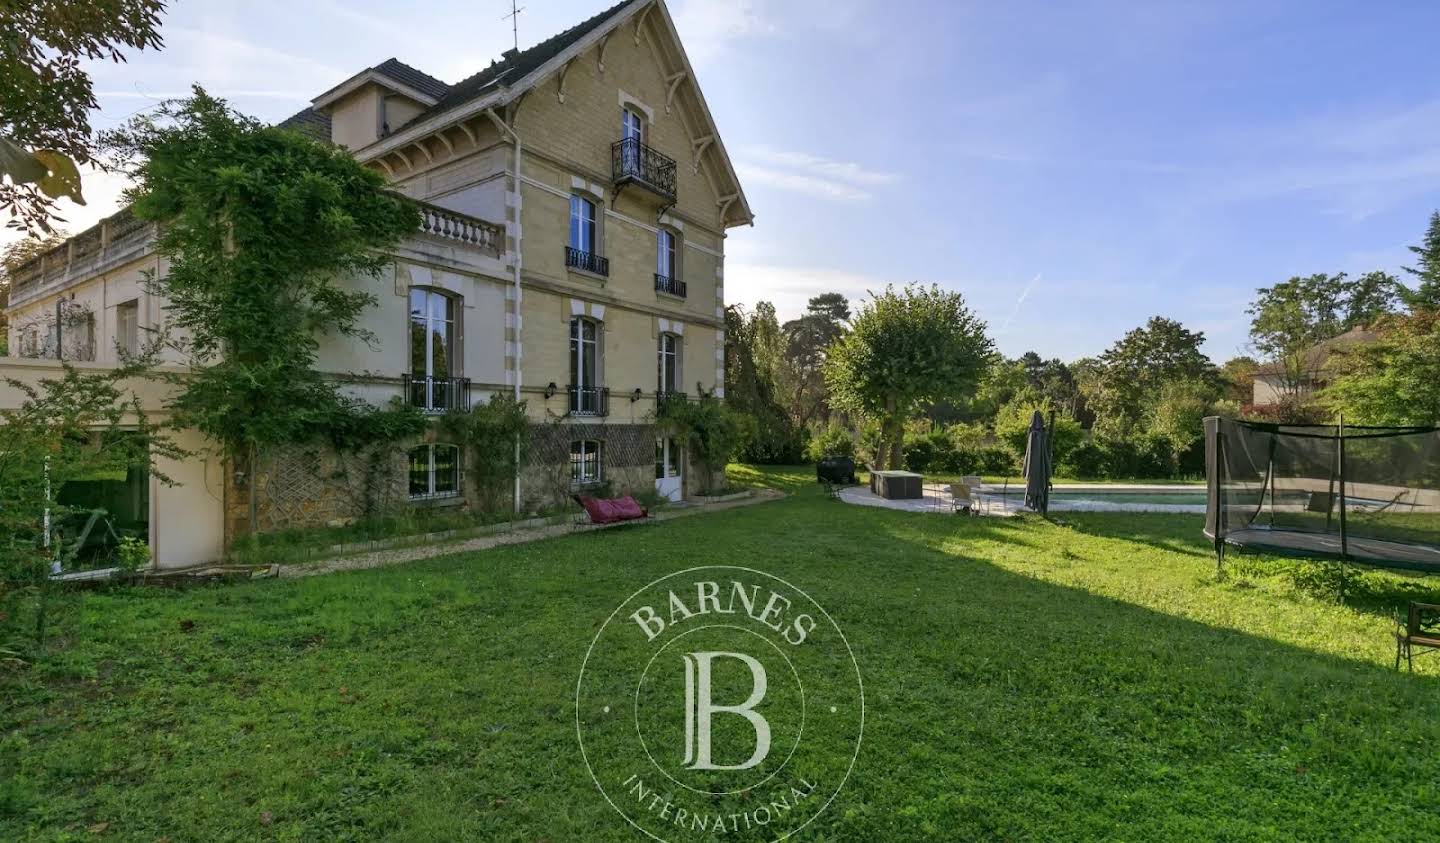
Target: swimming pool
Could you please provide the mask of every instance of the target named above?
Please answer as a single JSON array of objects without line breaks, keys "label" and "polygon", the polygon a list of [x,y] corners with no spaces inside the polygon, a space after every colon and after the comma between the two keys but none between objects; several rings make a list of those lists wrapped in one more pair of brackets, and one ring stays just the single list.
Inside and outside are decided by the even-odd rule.
[{"label": "swimming pool", "polygon": [[1111,489],[1102,487],[1078,488],[1055,487],[1050,496],[1050,510],[1055,511],[1123,511],[1146,512],[1201,513],[1205,511],[1207,493],[1203,486],[1182,486],[1173,488],[1147,488],[1119,487]]}]

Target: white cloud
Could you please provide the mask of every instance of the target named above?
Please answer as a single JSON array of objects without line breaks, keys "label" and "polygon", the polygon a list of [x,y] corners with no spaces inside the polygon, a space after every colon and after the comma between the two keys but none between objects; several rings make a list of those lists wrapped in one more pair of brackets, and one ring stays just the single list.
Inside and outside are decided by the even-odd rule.
[{"label": "white cloud", "polygon": [[838,201],[861,201],[871,197],[868,189],[890,184],[898,180],[898,174],[871,169],[854,162],[838,161],[807,153],[762,146],[753,146],[740,149],[736,171],[743,181],[760,183],[824,199]]},{"label": "white cloud", "polygon": [[825,178],[752,165],[738,162],[735,166],[742,183],[759,183],[823,199],[838,201],[861,201],[870,198],[869,193],[855,186]]},{"label": "white cloud", "polygon": [[797,317],[804,312],[809,298],[827,292],[841,292],[856,305],[870,291],[883,289],[886,281],[876,277],[818,267],[798,267],[761,263],[751,263],[727,259],[725,269],[725,296],[728,303],[751,307],[761,299],[773,303],[781,321]]},{"label": "white cloud", "polygon": [[706,64],[718,58],[729,49],[731,42],[743,37],[773,33],[776,29],[774,22],[760,10],[761,3],[751,0],[687,0],[676,5],[672,16],[689,58],[696,65]]}]

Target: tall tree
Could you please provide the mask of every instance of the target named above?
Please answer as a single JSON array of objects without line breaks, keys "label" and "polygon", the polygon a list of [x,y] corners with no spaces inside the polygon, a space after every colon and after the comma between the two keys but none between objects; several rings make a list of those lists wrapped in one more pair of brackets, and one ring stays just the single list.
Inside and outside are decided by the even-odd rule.
[{"label": "tall tree", "polygon": [[1355,346],[1336,354],[1327,366],[1336,376],[1320,396],[1321,403],[1330,409],[1345,413],[1348,419],[1367,424],[1440,424],[1440,310],[1420,310],[1410,315],[1393,317],[1381,325],[1380,338],[1376,343]]},{"label": "tall tree", "polygon": [[1258,290],[1256,300],[1247,311],[1251,316],[1251,340],[1257,351],[1281,367],[1284,388],[1291,393],[1298,392],[1311,376],[1316,363],[1311,352],[1316,345],[1353,329],[1373,324],[1397,309],[1402,288],[1396,279],[1382,272],[1373,272],[1352,280],[1344,272],[1291,278],[1276,285]]},{"label": "tall tree", "polygon": [[1167,385],[1178,382],[1207,383],[1218,394],[1218,375],[1211,361],[1201,350],[1204,339],[1203,332],[1190,331],[1177,321],[1157,316],[1150,319],[1145,326],[1130,331],[1101,355],[1091,405],[1096,414],[1096,430],[1104,434],[1119,437],[1131,435]]},{"label": "tall tree", "polygon": [[957,401],[969,397],[986,373],[995,352],[984,322],[967,307],[961,293],[943,291],[936,285],[910,284],[898,290],[891,285],[865,302],[853,320],[851,332],[833,347],[826,365],[826,380],[837,406],[880,420],[884,433],[889,467],[901,466],[904,424],[925,404],[943,401]]},{"label": "tall tree", "polygon": [[1247,404],[1253,402],[1254,382],[1259,363],[1251,357],[1241,355],[1226,361],[1219,369],[1225,392],[1224,398],[1243,404]]},{"label": "tall tree", "polygon": [[793,390],[789,395],[789,410],[793,419],[803,427],[816,420],[826,421],[829,415],[828,396],[824,381],[823,366],[829,347],[845,333],[850,315],[849,302],[839,293],[827,293],[810,299],[805,313],[799,318],[786,322],[782,327],[786,343],[785,366],[790,375],[783,379]]},{"label": "tall tree", "polygon": [[10,181],[0,180],[0,207],[10,211],[9,227],[50,232],[55,217],[54,199],[66,195],[84,205],[78,167],[97,162],[88,113],[97,107],[90,77],[85,68],[86,60],[124,61],[123,46],[139,50],[160,47],[159,17],[165,6],[164,0],[106,0],[102,2],[74,2],[70,0],[27,0],[0,3],[0,173]]},{"label": "tall tree", "polygon": [[802,447],[801,438],[789,415],[777,400],[774,376],[774,339],[776,335],[774,309],[768,302],[759,302],[754,313],[749,313],[739,304],[729,306],[725,313],[726,364],[725,369],[725,400],[728,405],[754,422],[752,434],[743,440],[738,455],[741,460],[762,463],[791,463],[799,461]]},{"label": "tall tree", "polygon": [[1417,284],[1415,288],[1406,292],[1405,297],[1407,303],[1412,310],[1440,310],[1440,211],[1436,211],[1430,216],[1429,224],[1421,245],[1408,247],[1416,256],[1417,266],[1404,268],[1406,272],[1415,277]]}]

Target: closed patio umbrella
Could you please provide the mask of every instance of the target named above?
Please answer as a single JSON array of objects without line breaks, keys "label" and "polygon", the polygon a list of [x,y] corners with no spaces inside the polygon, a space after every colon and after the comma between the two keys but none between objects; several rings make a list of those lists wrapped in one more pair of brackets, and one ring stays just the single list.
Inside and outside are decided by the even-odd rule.
[{"label": "closed patio umbrella", "polygon": [[1033,414],[1028,434],[1023,466],[1023,472],[1026,484],[1025,495],[1025,506],[1031,509],[1045,514],[1048,510],[1049,481],[1051,472],[1048,434],[1040,411],[1036,410]]}]

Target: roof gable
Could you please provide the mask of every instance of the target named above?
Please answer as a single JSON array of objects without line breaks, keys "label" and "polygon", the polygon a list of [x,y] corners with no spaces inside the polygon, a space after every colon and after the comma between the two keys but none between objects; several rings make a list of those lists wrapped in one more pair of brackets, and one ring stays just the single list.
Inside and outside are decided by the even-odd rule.
[{"label": "roof gable", "polygon": [[753,216],[730,158],[719,139],[718,128],[695,78],[695,74],[664,0],[625,0],[603,12],[524,51],[507,51],[500,61],[450,87],[435,103],[386,137],[358,152],[363,160],[372,160],[402,149],[434,133],[511,102],[543,82],[637,14],[637,30],[649,15],[667,39],[683,71],[676,75],[683,78],[685,94],[693,98],[702,128],[692,139],[701,155],[710,154],[718,161],[723,183],[719,191],[723,225],[753,224]]}]

